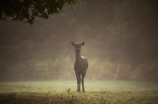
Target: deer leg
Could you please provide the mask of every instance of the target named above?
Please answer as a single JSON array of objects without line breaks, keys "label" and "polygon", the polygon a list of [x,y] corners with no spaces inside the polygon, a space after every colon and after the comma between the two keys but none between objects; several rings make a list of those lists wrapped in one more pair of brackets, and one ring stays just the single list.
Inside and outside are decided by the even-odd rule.
[{"label": "deer leg", "polygon": [[79,92],[79,76],[76,72],[77,84],[77,92]]},{"label": "deer leg", "polygon": [[81,75],[79,73],[78,77],[79,75],[79,91],[80,91],[81,79]]},{"label": "deer leg", "polygon": [[84,85],[84,80],[85,74],[86,73],[82,74],[82,86],[83,92],[85,92]]}]

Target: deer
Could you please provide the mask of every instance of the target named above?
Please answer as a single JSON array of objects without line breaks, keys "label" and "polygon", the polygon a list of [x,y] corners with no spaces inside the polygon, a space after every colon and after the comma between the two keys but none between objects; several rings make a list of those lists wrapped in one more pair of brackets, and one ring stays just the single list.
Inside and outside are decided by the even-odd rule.
[{"label": "deer", "polygon": [[88,62],[86,57],[81,56],[80,52],[81,54],[81,46],[82,46],[86,43],[84,42],[80,43],[82,44],[76,44],[73,42],[71,42],[72,46],[74,46],[76,55],[76,59],[74,64],[74,68],[77,80],[77,92],[81,91],[80,90],[81,81],[82,79],[82,91],[85,92],[84,85],[84,77],[85,77],[88,66]]}]

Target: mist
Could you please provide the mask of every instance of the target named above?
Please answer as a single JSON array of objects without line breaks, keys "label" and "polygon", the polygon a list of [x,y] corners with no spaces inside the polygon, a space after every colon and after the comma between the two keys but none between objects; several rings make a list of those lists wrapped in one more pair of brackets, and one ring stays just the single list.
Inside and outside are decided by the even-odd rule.
[{"label": "mist", "polygon": [[85,78],[85,80],[123,80],[146,81],[158,81],[158,59],[157,55],[158,51],[158,43],[157,45],[158,37],[158,24],[157,1],[141,0],[143,1],[117,0],[112,1],[104,0],[96,1],[82,0],[80,5],[76,5],[75,8],[65,6],[63,13],[50,16],[48,20],[37,18],[36,19],[33,25],[21,22],[8,22],[0,21],[0,81],[4,82],[7,81],[31,81],[64,80],[76,80],[74,68],[75,54],[75,50],[71,43],[72,42],[80,44],[85,41],[85,45],[81,49],[81,55],[86,57],[89,64]]},{"label": "mist", "polygon": [[[25,0],[18,0],[14,1],[10,0],[1,0],[0,7],[0,104],[93,104],[158,104],[158,54],[158,1],[156,0],[80,0],[81,4],[78,0],[35,0],[31,1]],[[4,16],[8,16],[8,18],[2,17]]]}]

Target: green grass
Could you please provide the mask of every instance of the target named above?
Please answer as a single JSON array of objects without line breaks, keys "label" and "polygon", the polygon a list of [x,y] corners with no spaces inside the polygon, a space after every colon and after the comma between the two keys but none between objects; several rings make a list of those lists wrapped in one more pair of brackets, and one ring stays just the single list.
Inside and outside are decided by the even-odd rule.
[{"label": "green grass", "polygon": [[[76,81],[38,81],[34,82],[16,82],[4,83],[0,83],[0,104],[58,104],[89,104],[119,104],[158,104],[158,83],[154,82],[146,82],[126,81],[85,81],[85,88],[86,92],[76,92]],[[70,92],[65,91],[70,88]]]}]

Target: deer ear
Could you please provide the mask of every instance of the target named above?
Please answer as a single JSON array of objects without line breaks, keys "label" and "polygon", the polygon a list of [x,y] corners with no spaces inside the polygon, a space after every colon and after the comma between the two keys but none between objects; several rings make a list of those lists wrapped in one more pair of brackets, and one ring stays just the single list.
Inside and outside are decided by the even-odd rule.
[{"label": "deer ear", "polygon": [[82,46],[86,43],[84,42],[83,42],[79,45]]},{"label": "deer ear", "polygon": [[73,47],[75,45],[72,41],[71,43]]}]

